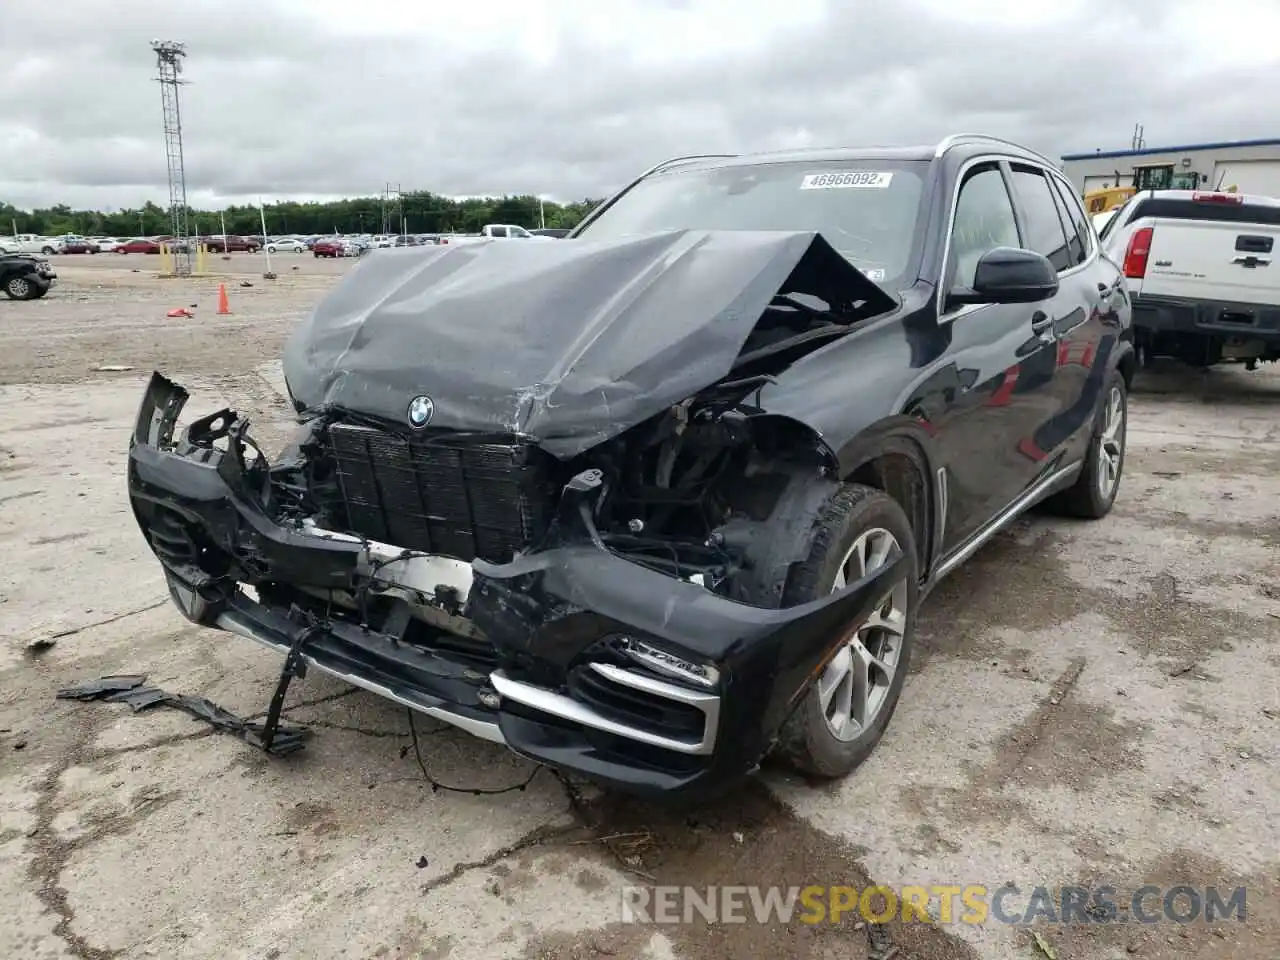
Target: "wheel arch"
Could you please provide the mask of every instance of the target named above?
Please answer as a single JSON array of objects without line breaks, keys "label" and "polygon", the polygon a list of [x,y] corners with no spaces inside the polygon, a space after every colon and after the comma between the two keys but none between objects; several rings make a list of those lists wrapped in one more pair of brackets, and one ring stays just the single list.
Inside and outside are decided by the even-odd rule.
[{"label": "wheel arch", "polygon": [[1119,351],[1119,356],[1116,362],[1115,367],[1120,373],[1125,383],[1126,392],[1131,391],[1138,364],[1137,354],[1133,344],[1127,341],[1122,341]]},{"label": "wheel arch", "polygon": [[940,483],[934,465],[938,459],[932,449],[932,441],[919,418],[901,415],[872,426],[846,445],[839,453],[840,479],[845,482],[862,484],[883,491],[896,501],[906,515],[915,538],[919,573],[923,580],[940,554],[942,545],[935,532],[942,530]]}]

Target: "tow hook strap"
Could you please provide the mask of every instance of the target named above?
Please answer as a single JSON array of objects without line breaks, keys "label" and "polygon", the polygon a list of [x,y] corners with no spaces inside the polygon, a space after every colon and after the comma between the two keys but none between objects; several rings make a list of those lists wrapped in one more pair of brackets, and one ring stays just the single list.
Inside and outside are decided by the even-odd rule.
[{"label": "tow hook strap", "polygon": [[252,732],[244,738],[250,742],[258,741],[256,745],[265,751],[270,752],[277,733],[280,728],[280,720],[285,698],[291,682],[294,678],[305,679],[306,671],[306,663],[302,655],[305,643],[324,628],[314,623],[300,629],[293,637],[283,665],[282,670],[260,731]]}]

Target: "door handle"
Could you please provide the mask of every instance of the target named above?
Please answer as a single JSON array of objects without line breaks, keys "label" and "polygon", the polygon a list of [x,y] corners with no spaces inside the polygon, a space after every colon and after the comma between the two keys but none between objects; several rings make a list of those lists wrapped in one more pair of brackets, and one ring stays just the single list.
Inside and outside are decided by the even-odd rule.
[{"label": "door handle", "polygon": [[1037,335],[1042,342],[1051,343],[1054,339],[1053,325],[1054,321],[1053,317],[1043,311],[1038,310],[1031,316],[1031,327],[1033,334]]}]

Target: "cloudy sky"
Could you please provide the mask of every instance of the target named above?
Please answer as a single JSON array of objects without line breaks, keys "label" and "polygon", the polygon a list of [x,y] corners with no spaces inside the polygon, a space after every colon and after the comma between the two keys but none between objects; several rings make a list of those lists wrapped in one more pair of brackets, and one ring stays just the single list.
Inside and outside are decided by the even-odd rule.
[{"label": "cloudy sky", "polygon": [[1136,121],[1144,123],[1148,145],[1280,135],[1280,0],[934,0],[253,0],[57,0],[2,0],[10,7],[0,37],[0,199],[24,207],[62,202],[78,207],[118,208],[167,199],[160,103],[149,40],[182,39],[189,49],[182,98],[189,200],[206,209],[259,196],[275,199],[377,194],[387,182],[453,195],[537,193],[561,199],[598,197],[652,162],[677,153],[932,141],[953,131],[982,131],[1013,138],[1051,153],[1127,147]]}]

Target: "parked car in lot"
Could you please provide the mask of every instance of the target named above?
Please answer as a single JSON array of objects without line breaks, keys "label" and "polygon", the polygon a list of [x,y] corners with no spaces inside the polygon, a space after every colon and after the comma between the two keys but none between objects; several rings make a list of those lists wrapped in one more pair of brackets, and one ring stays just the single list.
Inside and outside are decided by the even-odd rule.
[{"label": "parked car in lot", "polygon": [[294,238],[277,238],[267,243],[265,249],[271,253],[279,253],[284,252],[299,253],[307,251],[307,245],[302,241]]},{"label": "parked car in lot", "polygon": [[55,239],[33,234],[16,234],[0,237],[0,255],[16,253],[21,254],[40,254],[47,256],[57,253],[59,242]]},{"label": "parked car in lot", "polygon": [[107,237],[105,238],[94,238],[94,241],[97,245],[100,252],[115,252],[118,247],[123,241],[113,237]]},{"label": "parked car in lot", "polygon": [[188,619],[258,641],[304,662],[547,764],[642,794],[722,791],[774,750],[814,777],[842,777],[869,756],[894,712],[909,668],[920,599],[999,530],[1039,501],[1074,517],[1101,518],[1111,510],[1124,464],[1128,383],[1135,366],[1127,288],[1119,268],[1104,256],[1080,200],[1049,158],[997,139],[958,135],[929,148],[805,151],[763,156],[677,158],[648,171],[589,215],[566,243],[444,245],[405,256],[390,252],[347,276],[294,333],[284,352],[284,376],[302,427],[275,465],[245,455],[244,421],[223,409],[172,435],[188,392],[157,373],[144,395],[129,453],[132,511],[166,575],[174,601]]},{"label": "parked car in lot", "polygon": [[48,261],[29,254],[0,254],[0,287],[8,298],[14,300],[28,300],[42,298],[56,281],[56,274],[52,269]]},{"label": "parked car in lot", "polygon": [[148,254],[160,254],[160,243],[155,240],[144,238],[135,238],[117,245],[115,252],[121,254],[139,253]]},{"label": "parked car in lot", "polygon": [[317,240],[311,247],[314,256],[318,258],[323,257],[333,258],[346,256],[350,255],[349,251],[353,249],[345,238],[339,237],[325,237]]},{"label": "parked car in lot", "polygon": [[96,254],[100,252],[100,248],[98,244],[93,241],[83,238],[63,240],[59,248],[58,253],[63,254]]},{"label": "parked car in lot", "polygon": [[1240,361],[1253,370],[1259,361],[1280,361],[1280,264],[1276,264],[1280,243],[1280,199],[1235,193],[1177,190],[1140,192],[1125,203],[1102,231],[1107,255],[1122,265],[1134,298],[1134,323],[1137,348],[1141,357],[1168,355],[1198,367]]},{"label": "parked car in lot", "polygon": [[255,252],[261,249],[262,245],[258,239],[238,236],[211,235],[202,241],[209,252],[216,253],[241,252]]}]

